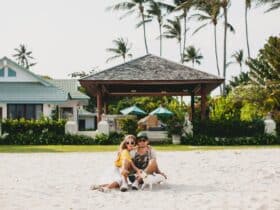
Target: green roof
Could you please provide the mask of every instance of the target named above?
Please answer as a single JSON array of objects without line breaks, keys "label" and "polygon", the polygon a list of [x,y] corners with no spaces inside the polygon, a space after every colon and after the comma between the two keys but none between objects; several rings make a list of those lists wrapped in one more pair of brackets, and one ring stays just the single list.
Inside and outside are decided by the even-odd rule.
[{"label": "green roof", "polygon": [[77,80],[71,79],[65,80],[67,79],[62,80],[64,79],[59,80],[55,79],[53,80],[46,80],[50,83],[57,87],[66,92],[70,95],[71,99],[77,99],[88,100],[89,98],[88,96],[84,94],[79,91],[78,92],[78,88],[79,82]]},{"label": "green roof", "polygon": [[7,83],[0,83],[0,101],[2,102],[13,103],[49,103],[47,102],[54,103],[61,103],[67,101],[68,97],[68,95],[63,91],[53,86],[45,86],[39,83],[9,83],[5,82]]}]

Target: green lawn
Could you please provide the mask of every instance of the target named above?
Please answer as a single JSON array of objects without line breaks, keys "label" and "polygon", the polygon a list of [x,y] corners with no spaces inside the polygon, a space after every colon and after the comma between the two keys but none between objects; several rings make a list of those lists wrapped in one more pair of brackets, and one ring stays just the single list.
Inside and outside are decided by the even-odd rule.
[{"label": "green lawn", "polygon": [[[34,145],[30,146],[18,145],[0,145],[0,153],[27,153],[58,152],[102,152],[117,151],[118,147],[117,145],[61,145]],[[280,145],[270,146],[197,146],[177,145],[157,145],[152,147],[156,149],[156,150],[161,151],[182,151],[205,150],[214,150],[235,149],[261,149],[265,148],[276,149],[280,149]]]}]

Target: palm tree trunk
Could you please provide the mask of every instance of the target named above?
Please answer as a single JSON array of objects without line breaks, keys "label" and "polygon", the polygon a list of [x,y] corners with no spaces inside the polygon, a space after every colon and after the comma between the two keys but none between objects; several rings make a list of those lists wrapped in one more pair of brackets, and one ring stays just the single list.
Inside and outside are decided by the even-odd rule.
[{"label": "palm tree trunk", "polygon": [[25,67],[28,71],[29,67],[29,63],[27,59],[25,59]]},{"label": "palm tree trunk", "polygon": [[227,56],[226,58],[227,54],[227,22],[228,24],[227,15],[227,6],[225,6],[223,7],[224,13],[225,24],[224,27],[224,52],[223,67],[223,76],[225,80],[224,79],[223,88],[223,95],[227,94],[225,92],[226,73]]},{"label": "palm tree trunk", "polygon": [[248,13],[248,8],[246,4],[245,7],[245,22],[246,36],[247,45],[248,57],[250,58],[251,57],[250,54],[249,40],[248,29],[248,17],[247,19]]},{"label": "palm tree trunk", "polygon": [[159,36],[160,40],[160,56],[162,56],[162,27],[160,23],[159,24],[159,28],[160,38]]},{"label": "palm tree trunk", "polygon": [[179,43],[179,48],[180,56],[180,60],[183,65],[184,61],[182,50],[182,42],[180,38]]},{"label": "palm tree trunk", "polygon": [[[183,52],[184,52],[186,44],[186,39],[187,25],[186,26],[187,22],[187,13],[185,8],[184,13],[184,37],[183,48]],[[182,58],[183,59],[183,55]],[[183,64],[183,60],[182,61]]]},{"label": "palm tree trunk", "polygon": [[[218,55],[217,42],[217,34],[216,25],[214,25],[214,38],[215,50],[216,64],[218,75],[219,76],[220,76],[220,72],[219,63]],[[222,88],[220,85],[220,95],[222,95]]]},{"label": "palm tree trunk", "polygon": [[146,34],[145,19],[143,11],[141,11],[142,20],[143,22],[143,26],[144,40],[146,52],[147,55],[149,53],[147,44],[146,35]]}]

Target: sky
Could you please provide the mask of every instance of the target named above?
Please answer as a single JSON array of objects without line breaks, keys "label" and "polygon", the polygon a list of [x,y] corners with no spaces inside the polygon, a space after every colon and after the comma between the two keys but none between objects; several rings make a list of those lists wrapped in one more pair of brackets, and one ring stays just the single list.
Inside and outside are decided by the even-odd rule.
[{"label": "sky", "polygon": [[[0,44],[0,57],[6,56],[11,58],[19,44],[25,44],[28,50],[32,51],[37,63],[32,69],[33,72],[42,75],[47,75],[55,79],[70,78],[69,74],[78,71],[89,71],[96,66],[100,70],[122,63],[121,59],[108,63],[105,61],[112,55],[106,51],[106,48],[113,47],[112,40],[121,37],[127,38],[132,44],[132,48],[131,52],[135,58],[145,55],[143,36],[142,28],[136,28],[135,26],[138,21],[137,16],[129,16],[121,20],[122,12],[117,12],[107,11],[106,8],[115,4],[119,0],[50,0],[46,1],[32,0],[1,0],[1,4],[0,23],[1,27]],[[268,13],[264,13],[266,7],[253,8],[249,12],[249,32],[252,58],[258,54],[258,50],[263,47],[269,36],[280,34],[280,10]],[[201,24],[191,20],[188,24],[190,29],[188,33],[187,45],[193,45],[200,50],[204,58],[201,65],[194,67],[200,70],[217,75],[214,53],[213,42],[213,29],[210,25],[193,36],[192,32]],[[232,60],[231,55],[236,51],[243,48],[246,56],[246,48],[244,28],[244,0],[233,0],[229,12],[229,21],[235,28],[236,34],[229,33],[228,42],[228,61]],[[147,29],[148,45],[151,53],[155,55],[159,55],[158,27],[156,22],[148,25]],[[179,61],[179,54],[178,45],[175,40],[164,40],[163,47],[163,57],[175,61]],[[218,41],[220,61],[220,67],[222,67],[223,43],[223,33],[222,20],[218,27]],[[228,73],[227,80],[240,73],[238,65],[231,65],[228,69]],[[191,66],[191,63],[184,64]]]}]

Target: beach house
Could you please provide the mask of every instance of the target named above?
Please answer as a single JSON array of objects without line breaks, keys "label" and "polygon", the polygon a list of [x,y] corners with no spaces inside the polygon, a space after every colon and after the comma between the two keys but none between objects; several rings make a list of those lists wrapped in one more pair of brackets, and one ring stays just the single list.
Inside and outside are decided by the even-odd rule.
[{"label": "beach house", "polygon": [[79,82],[76,80],[64,80],[46,79],[22,67],[7,57],[3,57],[0,61],[0,120],[7,119],[18,119],[22,118],[29,119],[38,119],[43,116],[46,117],[50,117],[56,113],[60,119],[61,118],[77,122],[80,126],[82,130],[87,129],[94,129],[94,114],[85,111],[84,106],[88,104],[88,96],[78,90]]}]

